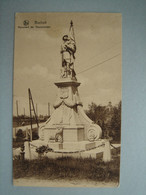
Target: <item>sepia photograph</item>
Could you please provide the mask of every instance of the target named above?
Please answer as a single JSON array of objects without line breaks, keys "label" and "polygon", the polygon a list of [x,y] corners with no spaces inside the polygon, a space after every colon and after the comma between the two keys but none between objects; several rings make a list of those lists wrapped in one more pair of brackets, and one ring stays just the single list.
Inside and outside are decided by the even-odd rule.
[{"label": "sepia photograph", "polygon": [[119,13],[104,13],[54,12],[15,13],[14,49],[13,93],[13,185],[18,186],[57,187],[118,187],[120,183],[121,134],[122,84],[122,15]]}]

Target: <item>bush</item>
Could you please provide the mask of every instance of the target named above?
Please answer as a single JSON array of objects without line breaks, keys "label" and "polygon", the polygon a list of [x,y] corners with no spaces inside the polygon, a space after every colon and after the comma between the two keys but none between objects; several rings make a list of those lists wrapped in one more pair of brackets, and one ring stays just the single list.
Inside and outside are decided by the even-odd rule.
[{"label": "bush", "polygon": [[38,147],[36,150],[36,151],[39,155],[40,154],[48,153],[50,151],[54,151],[50,148],[48,147],[50,146],[46,146],[45,145]]},{"label": "bush", "polygon": [[22,129],[19,129],[16,134],[16,141],[21,142],[25,137],[24,133],[23,133]]}]

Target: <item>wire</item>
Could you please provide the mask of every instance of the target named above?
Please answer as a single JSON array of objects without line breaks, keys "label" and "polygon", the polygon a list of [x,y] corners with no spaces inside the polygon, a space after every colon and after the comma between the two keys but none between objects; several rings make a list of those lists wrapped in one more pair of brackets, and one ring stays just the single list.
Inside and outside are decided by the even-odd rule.
[{"label": "wire", "polygon": [[78,74],[84,73],[85,72],[96,67],[97,66],[98,66],[114,58],[120,55],[120,53],[110,58],[99,63],[88,68],[82,71],[77,73]]},{"label": "wire", "polygon": [[[94,57],[98,57],[110,50],[116,47],[118,47],[116,46],[122,43],[120,42],[118,42],[118,43],[107,49],[97,55],[97,54],[89,58],[88,61],[91,59],[96,58]],[[86,61],[87,63],[87,60]]]},{"label": "wire", "polygon": [[[86,69],[77,73],[78,74],[84,73],[85,72],[91,69],[95,68],[95,67],[105,63],[106,62],[112,59],[113,59],[121,54],[121,53],[118,54],[108,59],[101,62]],[[49,84],[48,87],[51,87],[53,83],[53,82]],[[17,97],[17,95],[12,95],[15,96]]]}]

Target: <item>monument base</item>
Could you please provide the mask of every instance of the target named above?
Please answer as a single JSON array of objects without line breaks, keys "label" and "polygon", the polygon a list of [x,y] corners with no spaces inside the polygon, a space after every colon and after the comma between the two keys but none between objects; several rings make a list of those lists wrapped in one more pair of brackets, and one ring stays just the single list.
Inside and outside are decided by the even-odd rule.
[{"label": "monument base", "polygon": [[48,142],[43,141],[39,140],[35,140],[35,141],[30,142],[30,144],[36,147],[39,147],[44,145],[47,146],[53,150],[54,152],[71,153],[77,152],[86,151],[96,148],[102,145],[103,144],[103,140],[94,141],[94,142],[85,141],[75,142],[62,142],[64,143],[55,142],[53,141],[48,143]]},{"label": "monument base", "polygon": [[[104,140],[100,140],[92,142],[87,141],[77,142],[68,142],[60,143],[52,142],[50,143],[39,140],[36,140],[29,143],[30,147],[29,150],[25,150],[25,158],[28,159],[35,159],[39,158],[39,156],[35,149],[41,146],[48,146],[54,150],[43,154],[42,156],[45,156],[49,158],[53,158],[53,159],[65,157],[80,158],[95,158],[99,157],[100,154],[101,156],[104,150]],[[28,151],[30,152],[28,157]]]},{"label": "monument base", "polygon": [[[62,144],[58,143],[49,143],[49,146],[55,149],[54,150],[43,154],[42,156],[47,157],[53,159],[65,157],[80,158],[95,158],[93,159],[99,158],[103,158],[103,154],[105,150],[105,140],[102,140],[104,139],[93,142],[80,142],[80,146],[83,145],[80,148],[88,149],[86,150],[82,150],[78,148],[75,142],[74,143],[65,143],[63,149],[63,142]],[[29,149],[27,146],[25,149],[25,159],[29,159],[30,160],[39,158],[39,156],[37,152],[36,153],[36,148],[37,148],[44,145],[48,146],[48,143],[45,142],[40,140],[36,140],[31,142],[26,142],[25,145],[29,145]],[[120,149],[120,144],[114,144],[114,147],[118,149],[119,147]],[[72,149],[65,149],[66,145],[68,148],[70,144],[72,144]],[[111,150],[113,150],[115,149],[111,146],[110,145]],[[92,145],[88,144],[91,143],[92,143]]]},{"label": "monument base", "polygon": [[[84,129],[84,127],[82,126],[67,126],[69,127],[64,127],[63,131],[62,132],[62,136],[63,142],[79,142],[85,140]],[[50,142],[54,139],[55,139],[55,134],[56,136],[57,132],[56,128],[50,127],[52,128],[48,128],[44,129],[44,141],[49,143]]]}]

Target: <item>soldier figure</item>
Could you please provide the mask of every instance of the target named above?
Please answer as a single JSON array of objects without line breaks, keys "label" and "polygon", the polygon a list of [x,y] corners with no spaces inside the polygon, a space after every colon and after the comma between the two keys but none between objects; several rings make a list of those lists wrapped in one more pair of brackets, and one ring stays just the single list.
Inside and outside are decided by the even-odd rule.
[{"label": "soldier figure", "polygon": [[[63,39],[63,42],[61,46],[62,61],[62,65],[63,71],[62,77],[71,77],[71,78],[75,77],[76,74],[74,70],[74,65],[75,55],[74,55],[76,51],[76,46],[74,38],[72,36],[64,35],[62,39]],[[72,22],[71,24],[70,31],[73,26]]]}]

